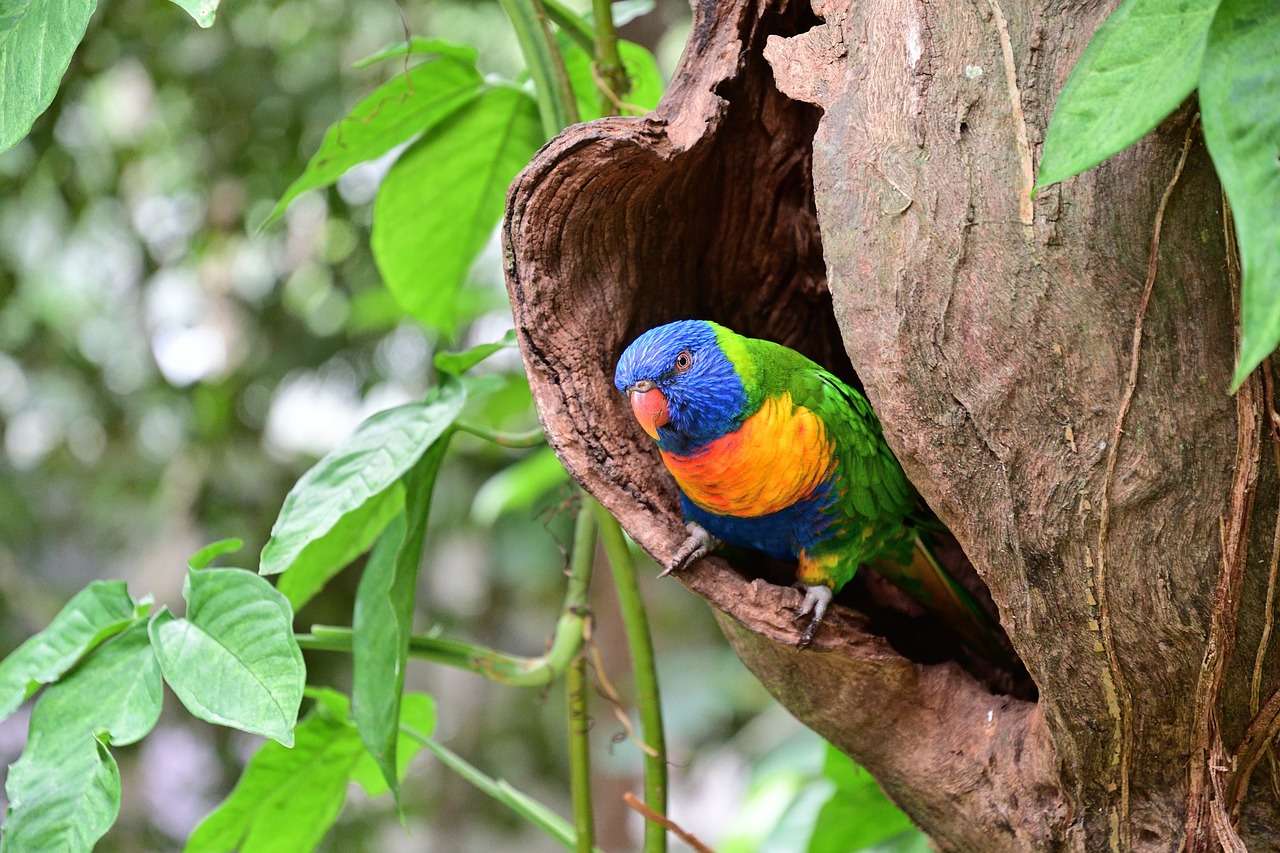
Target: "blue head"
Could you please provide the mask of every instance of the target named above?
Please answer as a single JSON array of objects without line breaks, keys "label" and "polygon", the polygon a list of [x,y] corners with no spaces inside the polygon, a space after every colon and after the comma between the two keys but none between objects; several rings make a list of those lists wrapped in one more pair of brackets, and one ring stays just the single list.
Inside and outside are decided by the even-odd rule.
[{"label": "blue head", "polygon": [[615,371],[615,387],[629,396],[635,416],[647,433],[658,440],[661,447],[676,452],[687,452],[736,429],[742,423],[748,398],[738,371],[722,347],[722,340],[730,336],[741,341],[734,333],[713,323],[701,320],[683,320],[656,327],[642,334],[623,352]]}]

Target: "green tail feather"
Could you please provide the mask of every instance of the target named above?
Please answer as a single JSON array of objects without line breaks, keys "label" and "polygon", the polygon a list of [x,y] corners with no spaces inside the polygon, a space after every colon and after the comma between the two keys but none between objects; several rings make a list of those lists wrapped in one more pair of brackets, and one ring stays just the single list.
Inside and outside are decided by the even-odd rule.
[{"label": "green tail feather", "polygon": [[977,651],[983,652],[990,659],[1003,661],[1009,658],[1009,652],[1001,641],[997,624],[967,590],[945,571],[919,535],[913,535],[914,545],[907,563],[886,558],[872,562],[869,567],[896,585],[943,622]]}]

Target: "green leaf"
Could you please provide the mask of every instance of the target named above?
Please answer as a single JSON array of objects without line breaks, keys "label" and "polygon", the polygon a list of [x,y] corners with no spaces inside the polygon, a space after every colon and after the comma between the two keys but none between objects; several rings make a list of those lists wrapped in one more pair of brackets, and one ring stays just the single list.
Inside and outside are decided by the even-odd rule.
[{"label": "green leaf", "polygon": [[390,522],[402,512],[405,498],[403,486],[396,481],[386,490],[373,496],[361,506],[343,516],[328,534],[310,542],[280,579],[276,587],[289,599],[296,612],[322,589],[330,579],[366,551]]},{"label": "green leaf", "polygon": [[409,55],[442,57],[455,60],[474,67],[478,57],[478,52],[474,47],[441,39],[413,36],[407,41],[397,42],[355,62],[352,66],[359,69],[365,68],[385,60]]},{"label": "green leaf", "polygon": [[[664,89],[662,74],[652,53],[640,44],[619,39],[619,52],[630,81],[629,91],[620,99],[623,103],[650,110],[657,106]],[[601,117],[601,97],[592,69],[592,57],[567,37],[561,37],[560,42],[566,68],[574,92],[581,120],[586,121]]]},{"label": "green leaf", "polygon": [[47,691],[36,705],[30,725],[32,733],[77,731],[87,734],[104,736],[109,745],[127,745],[141,740],[156,725],[162,706],[162,682],[160,670],[151,649],[146,621],[139,621],[130,628],[102,645],[68,676]]},{"label": "green leaf", "polygon": [[459,376],[497,352],[515,346],[516,340],[515,329],[507,332],[501,340],[492,343],[482,344],[460,352],[441,352],[436,354],[434,358],[434,364],[438,371],[455,376]]},{"label": "green leaf", "polygon": [[1280,41],[1280,6],[1270,0],[1223,0],[1211,27],[1200,83],[1200,104],[1207,145],[1232,208],[1237,229],[1243,272],[1241,311],[1242,339],[1233,389],[1280,343],[1280,62],[1276,56]]},{"label": "green leaf", "polygon": [[96,7],[96,0],[0,0],[0,151],[7,149],[26,136],[35,119],[46,110],[53,99],[75,49],[83,38],[89,21]]},{"label": "green leaf", "polygon": [[201,28],[207,28],[213,25],[220,0],[173,0],[171,1],[186,11]]},{"label": "green leaf", "polygon": [[27,751],[38,750],[41,757],[38,763],[21,759],[10,767],[5,786],[10,808],[0,832],[0,853],[27,853],[46,850],[89,851],[110,828],[119,813],[121,788],[118,766],[106,746],[88,733],[72,737],[28,740]]},{"label": "green leaf", "polygon": [[526,93],[510,87],[494,87],[424,135],[398,159],[381,184],[374,206],[371,244],[382,278],[403,308],[426,327],[449,331],[456,319],[455,300],[479,252],[483,249],[502,213],[507,186],[543,141],[536,105]]},{"label": "green leaf", "polygon": [[459,61],[456,51],[435,61],[423,63],[395,76],[357,104],[348,115],[329,128],[318,150],[311,158],[303,174],[289,186],[265,221],[264,226],[280,217],[294,198],[306,191],[331,184],[354,165],[380,157],[396,146],[426,132],[477,98],[485,87],[472,61]]},{"label": "green leaf", "polygon": [[55,682],[87,653],[104,640],[127,627],[134,619],[134,605],[128,594],[126,584],[121,581],[94,581],[74,596],[44,630],[30,638],[0,663],[0,720],[7,717],[42,685]]},{"label": "green leaf", "polygon": [[[405,693],[402,699],[400,714],[400,729],[396,749],[397,779],[402,782],[413,759],[424,747],[422,741],[433,734],[436,722],[436,712],[434,700],[431,696],[419,693]],[[362,787],[369,797],[381,796],[390,790],[379,766],[367,749],[352,770],[351,779]]]},{"label": "green leaf", "polygon": [[426,453],[406,478],[408,501],[405,512],[392,522],[376,545],[358,587],[353,616],[353,717],[362,738],[391,790],[398,796],[398,744],[401,728],[401,701],[424,537],[436,475],[447,444],[439,442]]},{"label": "green leaf", "polygon": [[288,494],[261,557],[260,574],[298,572],[307,579],[290,588],[292,601],[300,603],[307,589],[317,589],[327,579],[368,548],[405,501],[399,480],[449,427],[462,409],[465,396],[460,386],[452,385],[434,390],[426,400],[382,411],[363,422],[350,437],[307,471]]},{"label": "green leaf", "polygon": [[828,745],[823,771],[824,777],[834,784],[833,791],[818,814],[808,848],[809,853],[844,853],[884,843],[914,830],[913,823],[884,794],[872,775],[834,747]]},{"label": "green leaf", "polygon": [[209,544],[200,549],[188,559],[188,566],[192,569],[202,569],[207,567],[220,556],[240,550],[243,546],[243,540],[236,538],[226,538]]},{"label": "green leaf", "polygon": [[289,747],[306,678],[303,658],[292,631],[292,612],[287,599],[265,580],[243,569],[205,569],[188,573],[184,595],[188,603],[186,618],[176,618],[165,609],[157,613],[150,622],[150,639],[166,681],[194,717],[270,737]]},{"label": "green leaf", "polygon": [[1183,102],[1196,86],[1207,33],[1217,0],[1125,0],[1107,19],[1094,34],[1062,90],[1047,130],[1036,190],[1077,175],[1136,142]]},{"label": "green leaf", "polygon": [[194,829],[185,846],[186,853],[219,853],[236,850],[246,853],[313,850],[338,817],[345,799],[350,772],[365,751],[354,728],[318,704],[296,727],[294,747],[290,750],[274,742],[266,742],[250,760],[231,794]]},{"label": "green leaf", "polygon": [[154,727],[162,707],[162,682],[149,642],[146,623],[141,622],[101,646],[67,677],[44,693],[33,711],[26,748],[9,773],[5,788],[10,802],[4,829],[3,850],[88,850],[108,830],[118,813],[120,797],[119,773],[105,743],[126,744],[137,742]]},{"label": "green leaf", "polygon": [[563,466],[550,448],[542,448],[500,471],[483,484],[476,494],[472,504],[471,517],[477,524],[490,525],[505,513],[531,509],[543,496],[568,481],[569,477]]}]

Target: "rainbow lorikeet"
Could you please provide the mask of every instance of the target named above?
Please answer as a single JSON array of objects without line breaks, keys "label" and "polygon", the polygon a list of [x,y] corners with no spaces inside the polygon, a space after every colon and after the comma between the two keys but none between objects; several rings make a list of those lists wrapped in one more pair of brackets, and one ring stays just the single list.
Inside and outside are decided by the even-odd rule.
[{"label": "rainbow lorikeet", "polygon": [[797,563],[797,580],[806,592],[796,618],[811,616],[799,645],[809,645],[833,597],[863,565],[869,565],[974,644],[989,649],[993,622],[964,588],[944,572],[920,538],[919,499],[885,441],[878,420],[864,396],[800,353],[773,342],[745,337],[708,320],[683,320],[656,327],[639,336],[623,353],[616,367],[615,386],[628,396],[637,422],[657,442],[662,460],[678,485],[689,536],[663,575],[705,556],[718,540]]}]

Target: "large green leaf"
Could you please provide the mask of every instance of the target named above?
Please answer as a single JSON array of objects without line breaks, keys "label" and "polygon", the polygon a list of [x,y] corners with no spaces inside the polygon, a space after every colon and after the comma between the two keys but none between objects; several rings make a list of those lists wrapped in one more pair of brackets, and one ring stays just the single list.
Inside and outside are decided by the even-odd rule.
[{"label": "large green leaf", "polygon": [[[194,830],[186,845],[187,853],[218,853],[235,849],[244,853],[312,849],[333,824],[344,802],[348,779],[361,784],[372,797],[386,793],[388,789],[350,720],[347,696],[326,688],[308,687],[305,693],[316,703],[297,727],[295,745],[291,750],[268,742],[253,756],[232,793]],[[414,734],[402,733],[399,778],[404,776],[410,759],[423,747],[419,741],[430,736],[435,724],[434,700],[426,694],[406,694],[403,701],[402,725]]]},{"label": "large green leaf", "polygon": [[153,728],[162,708],[162,681],[149,642],[146,623],[139,620],[133,627],[102,645],[69,675],[42,695],[31,717],[27,744],[20,759],[12,766],[5,786],[10,803],[4,829],[4,850],[89,850],[114,822],[119,807],[120,789],[118,770],[105,744],[128,744],[140,740]]},{"label": "large green leaf", "polygon": [[[619,52],[630,82],[630,89],[620,100],[625,104],[648,110],[655,108],[663,92],[664,84],[661,72],[652,53],[640,44],[619,39]],[[581,119],[585,121],[601,117],[601,94],[597,86],[592,68],[592,57],[566,36],[560,40],[566,68],[574,93]],[[619,110],[610,109],[611,115]]]},{"label": "large green leaf", "polygon": [[1210,30],[1200,83],[1200,103],[1206,141],[1234,213],[1243,266],[1241,351],[1234,381],[1236,387],[1280,342],[1280,57],[1280,5],[1272,0],[1223,0]]},{"label": "large green leaf", "polygon": [[74,737],[28,739],[27,751],[38,750],[39,762],[23,758],[10,767],[6,783],[9,810],[0,833],[0,852],[5,853],[29,853],[46,850],[89,851],[113,824],[119,812],[121,787],[118,766],[106,746],[91,734],[82,733]]},{"label": "large green leaf", "polygon": [[1056,183],[1093,167],[1143,137],[1190,95],[1196,85],[1207,33],[1218,0],[1125,0],[1107,19],[1094,34],[1062,90],[1046,134],[1036,189]]},{"label": "large green leaf", "polygon": [[260,574],[286,572],[301,574],[306,580],[290,586],[290,597],[297,605],[307,597],[298,591],[316,588],[367,548],[404,504],[404,495],[398,481],[450,426],[464,405],[464,391],[454,383],[433,391],[423,402],[404,405],[378,413],[361,424],[349,439],[325,456],[298,481],[287,496],[261,557]]},{"label": "large green leaf", "polygon": [[53,683],[83,656],[104,640],[128,626],[134,617],[134,606],[123,581],[94,581],[74,596],[44,630],[30,638],[0,663],[0,719],[4,719],[43,684]]},{"label": "large green leaf", "polygon": [[391,521],[402,512],[405,501],[404,489],[398,480],[382,492],[374,494],[362,505],[341,516],[340,520],[324,535],[310,541],[280,578],[277,587],[289,600],[295,610],[299,609],[320,591],[331,578],[367,550]]},{"label": "large green leaf", "polygon": [[266,742],[251,758],[234,789],[223,802],[198,825],[186,842],[186,853],[218,853],[235,850],[247,853],[262,851],[301,851],[314,849],[336,820],[345,799],[349,775],[365,750],[355,729],[319,704],[296,727],[294,748],[288,749],[275,742]]},{"label": "large green leaf", "polygon": [[887,798],[871,774],[833,746],[828,746],[823,771],[823,776],[833,784],[832,792],[818,813],[808,847],[809,853],[844,853],[886,843],[908,833],[918,835],[910,819]]},{"label": "large green leaf", "polygon": [[469,45],[451,42],[443,39],[412,36],[409,40],[394,43],[353,63],[354,68],[364,68],[389,59],[408,56],[428,56],[449,58],[474,67],[478,57],[477,49]]},{"label": "large green leaf", "polygon": [[543,141],[536,104],[526,93],[511,87],[501,86],[490,89],[432,129],[401,155],[382,183],[374,205],[371,245],[382,277],[403,308],[421,323],[448,332],[456,319],[455,300],[480,250],[485,246],[502,213],[507,186]]},{"label": "large green leaf", "polygon": [[0,152],[11,147],[28,133],[33,122],[51,103],[74,51],[82,39],[96,6],[96,0],[0,0]]},{"label": "large green leaf", "polygon": [[305,680],[303,657],[292,632],[292,611],[286,598],[265,580],[243,569],[206,569],[189,571],[184,595],[188,603],[186,618],[177,618],[163,609],[150,622],[151,641],[166,681],[193,715],[205,720],[273,738],[287,746],[293,744],[293,732]]},{"label": "large green leaf", "polygon": [[485,87],[473,61],[462,61],[456,50],[433,61],[423,63],[395,76],[357,104],[348,115],[329,128],[318,150],[311,158],[303,174],[288,187],[267,218],[268,223],[282,215],[292,200],[305,191],[332,184],[355,164],[378,158],[396,146],[425,132],[479,96]]},{"label": "large green leaf", "polygon": [[405,480],[408,497],[405,513],[392,522],[376,545],[358,587],[353,616],[353,717],[364,743],[378,765],[388,786],[398,795],[398,749],[401,721],[401,703],[415,601],[416,585],[435,478],[447,444],[442,441],[425,454]]}]

